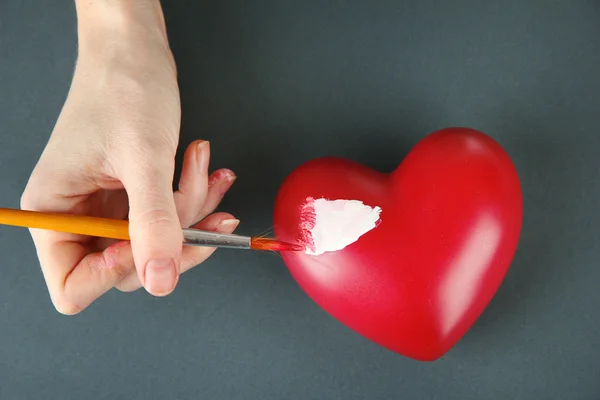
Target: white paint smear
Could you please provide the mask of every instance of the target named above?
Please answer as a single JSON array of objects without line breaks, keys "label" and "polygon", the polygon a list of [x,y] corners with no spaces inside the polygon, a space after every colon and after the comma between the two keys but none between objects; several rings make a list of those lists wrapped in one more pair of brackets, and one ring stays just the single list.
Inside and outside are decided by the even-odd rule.
[{"label": "white paint smear", "polygon": [[327,200],[322,198],[314,200],[311,205],[314,209],[314,225],[310,230],[313,245],[305,250],[306,254],[315,255],[319,255],[327,252],[338,251],[355,242],[366,233],[375,228],[380,218],[381,208],[368,206],[357,200]]}]

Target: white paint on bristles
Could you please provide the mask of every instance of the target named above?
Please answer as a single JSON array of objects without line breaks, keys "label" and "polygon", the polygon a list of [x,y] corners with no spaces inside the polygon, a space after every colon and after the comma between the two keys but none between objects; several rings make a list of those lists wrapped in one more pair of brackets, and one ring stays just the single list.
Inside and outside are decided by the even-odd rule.
[{"label": "white paint on bristles", "polygon": [[329,252],[339,251],[358,240],[362,236],[376,227],[382,210],[379,206],[371,207],[358,200],[347,200],[343,199],[331,200],[320,198],[312,201],[311,207],[314,213],[314,219],[309,232],[311,239],[311,246],[307,246],[306,254],[313,255],[319,255]]}]

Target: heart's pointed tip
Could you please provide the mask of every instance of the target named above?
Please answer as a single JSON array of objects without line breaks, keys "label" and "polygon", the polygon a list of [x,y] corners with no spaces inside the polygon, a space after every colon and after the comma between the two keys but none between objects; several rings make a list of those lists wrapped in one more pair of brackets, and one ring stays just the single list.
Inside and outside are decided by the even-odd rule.
[{"label": "heart's pointed tip", "polygon": [[437,361],[443,358],[447,353],[447,351],[438,352],[434,353],[428,352],[426,350],[421,353],[408,353],[397,351],[394,352],[397,354],[412,360],[417,361],[423,363],[432,363]]}]

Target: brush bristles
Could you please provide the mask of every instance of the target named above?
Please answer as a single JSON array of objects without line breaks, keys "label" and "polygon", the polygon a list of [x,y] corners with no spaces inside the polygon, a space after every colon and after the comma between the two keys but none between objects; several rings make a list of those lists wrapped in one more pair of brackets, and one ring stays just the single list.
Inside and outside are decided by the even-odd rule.
[{"label": "brush bristles", "polygon": [[304,247],[298,244],[294,244],[290,243],[282,242],[274,239],[258,237],[251,238],[251,248],[255,250],[270,251],[303,251]]}]

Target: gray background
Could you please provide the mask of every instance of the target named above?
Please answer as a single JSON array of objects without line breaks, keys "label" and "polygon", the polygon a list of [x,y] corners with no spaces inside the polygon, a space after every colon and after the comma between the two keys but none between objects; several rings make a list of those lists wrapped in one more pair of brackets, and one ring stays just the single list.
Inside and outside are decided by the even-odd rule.
[{"label": "gray background", "polygon": [[[214,167],[232,167],[240,177],[222,207],[242,219],[241,233],[256,233],[270,227],[273,200],[280,182],[294,167],[315,156],[334,155],[349,157],[383,171],[392,170],[419,139],[438,128],[460,125],[481,129],[500,141],[513,158],[522,179],[525,207],[522,240],[510,272],[496,297],[474,327],[450,353],[435,363],[421,363],[393,354],[363,339],[327,316],[298,288],[280,260],[273,255],[222,251],[185,276],[173,296],[154,299],[142,290],[128,295],[113,290],[77,317],[63,317],[52,309],[27,230],[4,227],[0,229],[1,276],[0,281],[0,398],[173,399],[600,399],[599,222],[600,9],[598,1],[282,1],[278,0],[172,1],[164,5],[170,37],[179,68],[183,107],[182,148],[197,137],[212,140]],[[19,196],[52,128],[67,92],[76,54],[75,16],[72,1],[0,0],[0,205],[18,208]]]}]

